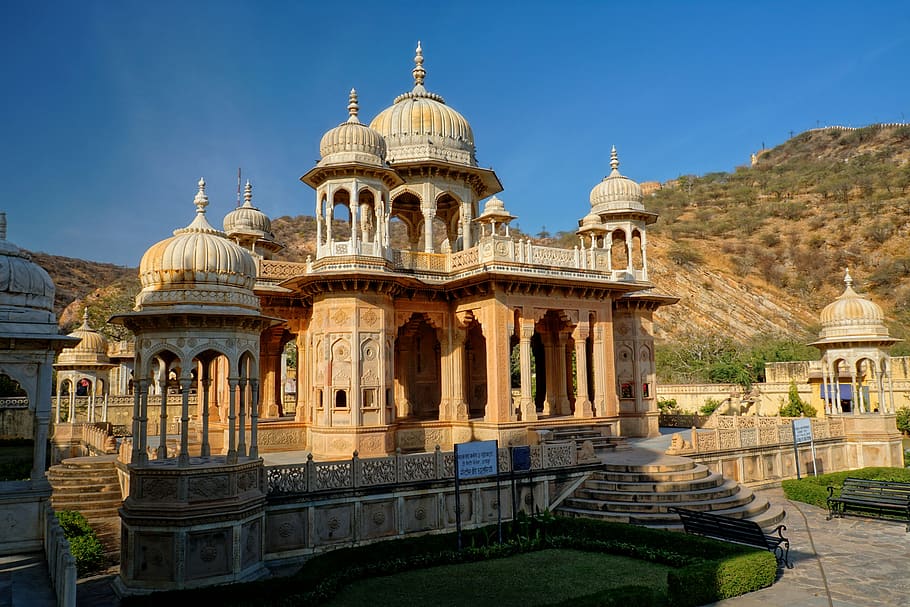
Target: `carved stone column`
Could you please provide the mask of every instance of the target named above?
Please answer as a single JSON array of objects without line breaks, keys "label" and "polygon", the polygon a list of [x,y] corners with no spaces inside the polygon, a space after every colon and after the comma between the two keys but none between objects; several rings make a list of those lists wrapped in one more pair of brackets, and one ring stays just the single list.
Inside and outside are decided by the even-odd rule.
[{"label": "carved stone column", "polygon": [[456,321],[453,325],[451,335],[452,342],[451,349],[451,370],[450,387],[451,391],[450,408],[450,415],[452,420],[460,420],[465,421],[469,419],[468,405],[465,399],[464,388],[466,383],[465,370],[465,343],[467,335],[467,330],[463,324],[466,318],[462,312],[456,316]]},{"label": "carved stone column", "polygon": [[572,334],[575,346],[576,387],[577,386],[574,417],[579,418],[588,418],[593,417],[593,411],[592,404],[588,397],[589,392],[587,379],[588,377],[588,366],[586,346],[586,340],[590,332],[589,324],[580,322],[576,326]]},{"label": "carved stone column", "polygon": [[181,389],[181,398],[180,452],[178,459],[178,466],[189,466],[189,396],[193,381],[191,376],[187,375],[180,378],[179,382]]},{"label": "carved stone column", "polygon": [[512,408],[509,347],[511,332],[511,310],[499,301],[493,300],[482,311],[482,326],[487,348],[486,362],[487,388],[487,402],[485,416],[486,422],[501,422],[514,421],[515,414]]},{"label": "carved stone column", "polygon": [[226,457],[227,455],[227,463],[237,463],[236,434],[236,409],[237,389],[239,378],[232,376],[228,378],[229,394],[228,423],[228,439]]},{"label": "carved stone column", "polygon": [[522,417],[522,421],[536,421],[538,418],[536,408],[532,394],[531,377],[531,341],[534,331],[534,320],[520,319],[520,334],[519,332],[520,342],[519,346],[520,362],[521,388],[520,409]]},{"label": "carved stone column", "polygon": [[424,251],[428,253],[434,252],[433,231],[433,220],[435,216],[435,208],[430,206],[422,206],[421,211],[424,221]]}]

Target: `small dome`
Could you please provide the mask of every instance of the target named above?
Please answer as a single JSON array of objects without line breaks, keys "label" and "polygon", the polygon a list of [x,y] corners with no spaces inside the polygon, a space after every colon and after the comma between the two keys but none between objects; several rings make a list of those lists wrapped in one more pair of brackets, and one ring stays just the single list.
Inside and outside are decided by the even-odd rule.
[{"label": "small dome", "polygon": [[601,213],[622,210],[644,210],[641,187],[634,181],[621,175],[618,170],[619,162],[615,146],[611,150],[611,173],[592,189],[590,196],[590,204],[594,213]]},{"label": "small dome", "polygon": [[507,211],[505,207],[504,202],[494,195],[485,203],[483,212],[478,218],[478,220],[494,220],[500,222],[508,222],[516,217]]},{"label": "small dome", "polygon": [[22,251],[14,244],[6,240],[6,215],[4,211],[0,216],[0,320],[0,332],[30,333],[47,331],[34,325],[48,325],[53,327],[53,333],[57,332],[55,316],[53,310],[55,286],[48,273],[40,266],[32,261],[30,255]]},{"label": "small dome", "polygon": [[57,365],[77,366],[82,365],[107,365],[112,364],[107,354],[107,342],[101,334],[90,327],[88,323],[88,308],[84,310],[83,323],[79,328],[68,335],[81,340],[72,347],[63,349],[57,359]]},{"label": "small dome", "polygon": [[347,121],[325,133],[320,142],[321,164],[335,164],[349,162],[360,162],[383,165],[386,157],[386,143],[378,132],[360,122],[358,115],[359,108],[356,90],[352,89],[348,108],[350,116]]},{"label": "small dome", "polygon": [[604,231],[605,229],[602,221],[599,215],[591,212],[582,219],[580,223],[580,231],[598,231],[596,230]]},{"label": "small dome", "polygon": [[195,201],[197,212],[195,219],[188,227],[174,231],[174,236],[157,243],[148,249],[141,260],[139,274],[142,290],[136,298],[137,311],[149,306],[228,306],[259,310],[258,298],[251,292],[255,283],[256,265],[250,253],[227,238],[225,234],[213,228],[205,218],[205,207],[209,204],[205,191],[205,182],[201,179]]},{"label": "small dome", "polygon": [[852,287],[852,278],[847,271],[845,277],[846,289],[837,299],[822,310],[820,320],[822,327],[819,337],[823,340],[828,340],[836,338],[848,341],[852,338],[863,338],[867,339],[884,338],[889,338],[888,330],[884,323],[884,315],[881,307],[873,302],[857,294]]},{"label": "small dome", "polygon": [[228,236],[241,235],[248,235],[273,240],[274,236],[271,230],[271,223],[269,217],[260,210],[252,205],[252,184],[247,180],[244,193],[244,204],[238,207],[226,215],[223,221],[224,230]]},{"label": "small dome", "polygon": [[477,166],[473,132],[467,120],[459,113],[446,105],[443,97],[427,91],[423,84],[426,74],[421,46],[418,42],[413,73],[415,85],[411,91],[398,96],[391,107],[384,110],[372,120],[370,126],[384,138],[388,148],[387,159],[390,163],[429,159],[442,160],[469,166]]}]

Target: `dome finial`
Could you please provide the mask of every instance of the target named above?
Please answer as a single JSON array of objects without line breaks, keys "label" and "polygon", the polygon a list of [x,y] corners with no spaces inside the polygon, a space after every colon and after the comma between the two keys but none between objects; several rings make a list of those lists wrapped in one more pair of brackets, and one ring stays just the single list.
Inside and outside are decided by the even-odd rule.
[{"label": "dome finial", "polygon": [[845,274],[844,281],[847,287],[848,288],[852,288],[853,280],[849,272],[849,268],[845,268]]},{"label": "dome finial", "polygon": [[248,179],[245,186],[244,191],[244,199],[245,203],[244,206],[250,207],[252,206],[251,202],[252,198],[252,186],[250,180]]},{"label": "dome finial", "polygon": [[618,172],[618,168],[619,164],[618,155],[615,145],[613,145],[611,152],[611,159],[610,164],[613,172]]},{"label": "dome finial", "polygon": [[349,95],[349,102],[348,107],[349,115],[348,123],[360,123],[358,116],[359,106],[358,101],[358,97],[356,89],[352,88]]},{"label": "dome finial", "polygon": [[208,198],[205,192],[205,188],[206,184],[204,178],[200,178],[198,185],[199,189],[194,199],[194,203],[197,208],[197,214],[205,214],[205,208],[208,204]]},{"label": "dome finial", "polygon": [[89,313],[87,305],[84,309],[83,314],[83,323],[81,328],[84,329],[89,329]]},{"label": "dome finial", "polygon": [[423,67],[424,60],[420,41],[417,42],[416,55],[414,59],[415,63],[415,67],[412,72],[415,82],[415,86],[422,86],[424,83],[426,71]]}]

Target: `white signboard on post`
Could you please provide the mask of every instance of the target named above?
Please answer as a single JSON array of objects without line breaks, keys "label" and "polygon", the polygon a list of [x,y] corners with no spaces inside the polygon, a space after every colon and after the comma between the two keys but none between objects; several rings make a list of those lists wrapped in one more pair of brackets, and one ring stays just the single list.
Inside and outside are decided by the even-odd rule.
[{"label": "white signboard on post", "polygon": [[813,474],[817,476],[816,458],[815,449],[811,426],[811,420],[808,418],[800,418],[792,420],[792,426],[794,441],[794,451],[796,459],[796,464],[797,478],[800,478],[798,445],[810,442],[813,470]]},{"label": "white signboard on post", "polygon": [[498,471],[498,452],[496,440],[478,441],[456,444],[456,462],[458,478],[465,479],[496,475]]},{"label": "white signboard on post", "polygon": [[807,418],[800,418],[792,421],[792,424],[794,439],[795,444],[809,443],[813,442],[812,441],[811,419]]}]

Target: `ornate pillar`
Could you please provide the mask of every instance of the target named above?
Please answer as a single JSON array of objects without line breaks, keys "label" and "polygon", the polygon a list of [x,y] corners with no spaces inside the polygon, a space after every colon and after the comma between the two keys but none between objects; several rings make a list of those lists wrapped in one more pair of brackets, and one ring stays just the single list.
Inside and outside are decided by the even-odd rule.
[{"label": "ornate pillar", "polygon": [[201,447],[200,456],[207,457],[211,455],[209,435],[209,418],[210,396],[210,389],[212,382],[210,375],[210,369],[211,361],[202,363],[202,378],[201,383],[202,405],[201,410],[202,426]]},{"label": "ornate pillar", "polygon": [[359,252],[358,241],[359,243],[358,224],[359,196],[358,182],[355,179],[352,183],[351,194],[349,205],[349,212],[351,223],[351,249],[350,254],[356,254]]},{"label": "ornate pillar", "polygon": [[430,253],[434,252],[433,231],[433,219],[435,215],[435,208],[430,206],[425,206],[421,205],[421,211],[424,221],[424,238],[425,242],[424,247],[424,252]]},{"label": "ornate pillar", "polygon": [[236,435],[236,405],[238,377],[228,377],[229,395],[228,426],[227,463],[237,463]]},{"label": "ornate pillar", "polygon": [[462,212],[462,249],[467,250],[473,246],[473,240],[472,227],[473,223],[472,210],[472,206],[470,202],[463,202],[461,206]]},{"label": "ornate pillar", "polygon": [[239,389],[239,422],[238,426],[239,438],[237,446],[237,457],[246,457],[247,453],[246,448],[247,444],[246,439],[246,401],[248,381],[246,376],[241,376],[238,383]]},{"label": "ornate pillar", "polygon": [[139,463],[140,454],[141,422],[142,418],[141,407],[141,394],[145,392],[146,384],[146,380],[134,380],[133,403],[132,434],[132,446],[131,461],[135,463]]},{"label": "ornate pillar", "polygon": [[253,459],[258,458],[258,416],[257,412],[259,400],[259,381],[255,379],[250,379],[251,395],[250,409],[251,413],[251,433],[249,457]]},{"label": "ornate pillar", "polygon": [[641,249],[642,269],[642,280],[648,280],[648,269],[646,249],[647,243],[646,235],[646,231],[642,230],[640,232],[640,245]]},{"label": "ornate pillar", "polygon": [[283,404],[281,398],[280,371],[284,327],[268,329],[261,335],[260,344],[260,374],[262,385],[263,400],[262,405],[263,417],[270,418],[278,418],[283,412]]},{"label": "ornate pillar", "polygon": [[577,388],[574,414],[576,418],[588,418],[593,417],[593,408],[588,396],[588,368],[586,340],[590,332],[590,325],[586,322],[578,322],[572,334],[575,346],[575,360],[576,374],[575,379]]},{"label": "ornate pillar", "polygon": [[535,403],[532,395],[531,364],[531,340],[533,336],[535,323],[533,319],[520,319],[519,335],[520,341],[519,346],[521,387],[520,408],[522,421],[536,421],[538,418]]},{"label": "ornate pillar", "polygon": [[159,434],[159,445],[156,451],[156,460],[167,459],[167,421],[168,417],[167,412],[168,390],[167,386],[169,367],[169,363],[162,361],[160,374],[162,387],[161,392],[159,395],[160,399]]},{"label": "ornate pillar", "polygon": [[487,348],[486,361],[487,401],[484,422],[503,422],[514,421],[515,416],[511,402],[511,391],[509,347],[511,332],[511,310],[499,301],[493,299],[482,311],[482,319],[481,324]]},{"label": "ornate pillar", "polygon": [[[467,329],[463,324],[466,319],[463,313],[459,313],[452,324],[450,354],[450,384],[451,394],[449,415],[451,420],[467,420],[469,416],[467,403],[465,399],[464,388],[466,383],[465,370],[465,344],[467,336]],[[447,393],[444,385],[443,394]]]},{"label": "ornate pillar", "polygon": [[138,381],[140,392],[140,403],[139,407],[140,413],[138,428],[138,439],[134,435],[134,444],[138,441],[139,449],[138,458],[132,461],[144,464],[148,462],[148,409],[149,393],[151,386],[151,381],[147,379]]},{"label": "ornate pillar", "polygon": [[180,446],[180,452],[178,462],[178,466],[189,466],[189,395],[192,384],[192,380],[191,376],[185,376],[180,378],[181,393],[182,399],[181,405]]},{"label": "ornate pillar", "polygon": [[34,405],[35,419],[33,455],[33,463],[30,475],[32,481],[46,481],[45,473],[47,452],[49,421],[50,417],[51,389],[53,382],[52,371],[53,353],[49,353],[44,362],[38,365],[37,382],[34,393],[36,398]]}]

